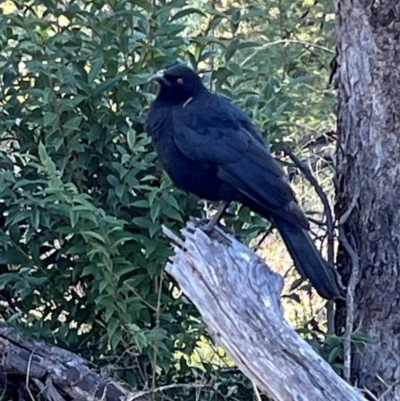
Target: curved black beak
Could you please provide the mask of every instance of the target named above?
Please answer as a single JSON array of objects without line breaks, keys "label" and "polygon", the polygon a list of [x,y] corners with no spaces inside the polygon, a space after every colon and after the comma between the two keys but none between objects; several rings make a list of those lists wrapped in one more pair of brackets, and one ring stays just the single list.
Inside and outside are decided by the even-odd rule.
[{"label": "curved black beak", "polygon": [[169,86],[171,85],[169,81],[164,77],[164,70],[161,70],[159,71],[150,77],[151,82],[152,81],[156,81],[161,84],[163,84],[167,86]]}]

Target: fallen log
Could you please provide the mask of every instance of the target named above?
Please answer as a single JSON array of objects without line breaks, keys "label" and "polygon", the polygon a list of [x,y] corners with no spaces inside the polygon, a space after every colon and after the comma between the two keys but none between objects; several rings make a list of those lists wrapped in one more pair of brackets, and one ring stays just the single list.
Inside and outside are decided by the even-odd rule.
[{"label": "fallen log", "polygon": [[89,366],[89,362],[69,351],[35,340],[26,338],[20,335],[12,328],[5,325],[0,325],[0,375],[4,377],[11,375],[22,378],[29,391],[29,386],[33,383],[44,397],[51,401],[65,401],[64,394],[68,395],[68,399],[91,401],[99,400],[106,401],[121,401],[125,400],[148,401],[152,398],[142,393],[129,388],[126,384],[123,384],[111,377],[105,377]]}]

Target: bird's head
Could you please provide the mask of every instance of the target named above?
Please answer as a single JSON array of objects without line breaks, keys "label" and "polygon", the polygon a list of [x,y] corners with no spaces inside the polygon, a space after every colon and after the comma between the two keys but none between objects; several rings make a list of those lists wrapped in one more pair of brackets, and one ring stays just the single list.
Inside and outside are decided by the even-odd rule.
[{"label": "bird's head", "polygon": [[159,83],[160,89],[157,99],[160,100],[178,103],[184,102],[206,89],[197,73],[188,67],[181,65],[176,65],[165,70],[160,71],[152,76],[152,79]]}]

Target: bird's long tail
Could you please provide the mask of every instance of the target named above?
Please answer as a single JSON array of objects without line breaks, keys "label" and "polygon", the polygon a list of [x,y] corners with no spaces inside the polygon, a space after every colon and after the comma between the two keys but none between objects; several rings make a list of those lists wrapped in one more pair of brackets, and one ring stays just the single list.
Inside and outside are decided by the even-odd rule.
[{"label": "bird's long tail", "polygon": [[281,236],[292,258],[297,269],[302,276],[308,278],[320,296],[326,299],[332,299],[344,296],[343,287],[340,281],[340,277],[334,268],[323,259],[320,253],[317,249],[309,234],[306,230],[297,227],[274,215],[273,221]]}]

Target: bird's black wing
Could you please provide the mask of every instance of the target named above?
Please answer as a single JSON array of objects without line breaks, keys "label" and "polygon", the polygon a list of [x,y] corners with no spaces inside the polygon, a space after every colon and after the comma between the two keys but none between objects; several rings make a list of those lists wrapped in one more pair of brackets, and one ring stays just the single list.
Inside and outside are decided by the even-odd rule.
[{"label": "bird's black wing", "polygon": [[175,143],[181,152],[188,158],[201,164],[212,164],[216,166],[217,175],[224,181],[232,185],[261,205],[268,208],[281,209],[294,200],[294,195],[290,186],[284,176],[284,172],[279,163],[271,156],[260,135],[248,117],[235,106],[225,101],[216,95],[208,94],[207,98],[190,101],[187,105],[173,109],[173,134]]},{"label": "bird's black wing", "polygon": [[183,107],[175,107],[172,112],[173,116],[172,134],[177,147],[186,157],[193,160],[201,169],[203,165],[215,167],[207,171],[215,172],[222,180],[238,189],[244,196],[244,203],[255,211],[271,219],[278,229],[299,272],[310,280],[321,296],[327,299],[332,299],[342,296],[342,289],[339,277],[334,268],[323,259],[308,234],[308,221],[296,203],[294,195],[289,184],[285,179],[283,170],[277,161],[272,157],[267,148],[259,138],[251,121],[240,112],[232,105],[228,107],[214,95],[208,95],[207,97],[190,102]]}]

